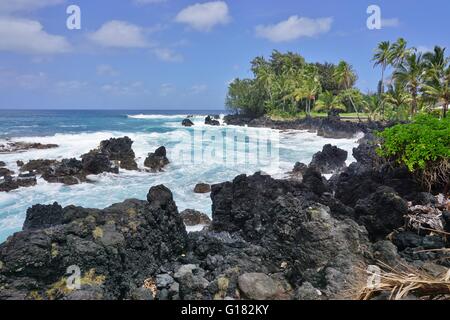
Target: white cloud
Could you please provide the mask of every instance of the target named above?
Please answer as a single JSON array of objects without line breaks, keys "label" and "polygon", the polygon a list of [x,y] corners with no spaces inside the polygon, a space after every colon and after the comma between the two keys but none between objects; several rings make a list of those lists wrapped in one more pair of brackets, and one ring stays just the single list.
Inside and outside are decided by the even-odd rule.
[{"label": "white cloud", "polygon": [[166,48],[157,48],[153,50],[152,49],[152,53],[159,59],[166,62],[181,62],[183,61],[183,57],[182,55],[177,53],[170,49]]},{"label": "white cloud", "polygon": [[115,70],[112,66],[104,64],[100,65],[99,64],[96,68],[96,71],[97,75],[104,76],[115,76],[119,75],[119,72]]},{"label": "white cloud", "polygon": [[136,25],[134,25],[124,21],[113,20],[106,23],[101,26],[100,29],[88,35],[89,39],[97,44],[105,47],[126,48],[140,48],[149,46],[144,34],[144,29]]},{"label": "white cloud", "polygon": [[63,36],[52,35],[45,32],[42,25],[37,21],[18,18],[7,17],[3,18],[0,18],[0,51],[7,51],[31,54],[51,54],[64,53],[70,51],[71,47],[68,41]]},{"label": "white cloud", "polygon": [[314,19],[305,17],[301,17],[294,15],[285,20],[273,25],[260,25],[255,28],[257,37],[265,38],[273,42],[286,42],[295,40],[302,37],[313,37],[328,32],[331,28],[333,21],[332,17]]},{"label": "white cloud", "polygon": [[228,23],[231,19],[229,12],[228,6],[225,2],[221,1],[212,1],[214,2],[199,3],[189,6],[185,8],[179,12],[175,19],[176,22],[183,23],[188,25],[192,28],[196,30],[203,31],[209,31],[217,25],[224,25]]},{"label": "white cloud", "polygon": [[46,74],[42,72],[21,74],[13,70],[5,69],[0,69],[0,88],[18,88],[30,90],[34,89],[38,89],[46,86],[48,82],[48,78]]},{"label": "white cloud", "polygon": [[400,20],[397,18],[390,18],[388,19],[382,19],[381,22],[381,26],[384,27],[398,27],[400,24]]},{"label": "white cloud", "polygon": [[193,95],[197,95],[202,93],[206,91],[208,87],[204,84],[198,84],[200,85],[195,85],[190,88],[190,93]]},{"label": "white cloud", "polygon": [[60,4],[66,0],[0,0],[0,13],[10,13],[22,11],[31,11],[43,8],[49,6]]}]

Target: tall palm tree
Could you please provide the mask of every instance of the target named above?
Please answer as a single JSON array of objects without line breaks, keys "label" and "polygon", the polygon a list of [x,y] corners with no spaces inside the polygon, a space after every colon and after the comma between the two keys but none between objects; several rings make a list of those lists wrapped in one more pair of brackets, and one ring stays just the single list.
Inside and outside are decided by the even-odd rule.
[{"label": "tall palm tree", "polygon": [[383,98],[383,102],[393,107],[393,108],[396,113],[398,118],[402,110],[412,102],[412,98],[410,94],[404,90],[404,87],[398,83],[393,84],[395,85],[389,85],[389,89]]},{"label": "tall palm tree", "polygon": [[393,57],[392,58],[393,53],[391,45],[389,41],[384,41],[380,43],[379,44],[375,51],[373,59],[374,63],[374,67],[379,66],[381,66],[382,72],[381,82],[380,89],[380,94],[384,93],[384,83],[385,73],[386,69],[391,62]]},{"label": "tall palm tree", "polygon": [[418,103],[418,96],[424,81],[425,75],[425,66],[424,62],[422,58],[422,54],[418,53],[410,53],[405,59],[401,65],[397,67],[395,71],[393,76],[394,80],[405,86],[411,95],[412,96],[411,107],[411,116],[414,116],[416,114]]},{"label": "tall palm tree", "polygon": [[[344,61],[341,61],[336,68],[333,76],[335,80],[339,83],[340,87],[345,91],[350,89],[353,85],[357,78],[356,74],[351,65]],[[357,115],[359,122],[360,120],[359,113],[350,95],[349,99],[352,106]]]},{"label": "tall palm tree", "polygon": [[442,103],[443,109],[443,117],[445,118],[447,115],[448,106],[450,103],[450,58],[445,56],[445,48],[436,46],[433,52],[431,52],[424,54],[424,62],[427,69],[426,73],[427,79],[423,89],[424,93],[426,94],[439,103]]},{"label": "tall palm tree", "polygon": [[363,106],[368,115],[369,121],[375,119],[376,115],[379,114],[382,108],[383,102],[379,95],[375,94],[371,94],[373,95],[368,95],[364,97]]},{"label": "tall palm tree", "polygon": [[316,103],[316,110],[319,111],[325,111],[327,112],[331,110],[335,110],[346,111],[345,105],[343,104],[340,96],[336,95],[329,91],[324,91],[326,92],[321,93]]},{"label": "tall palm tree", "polygon": [[407,41],[403,38],[399,38],[396,42],[392,44],[391,49],[390,60],[391,58],[391,64],[395,67],[397,67],[403,63],[407,56],[411,53],[413,49],[409,48],[407,48]]}]

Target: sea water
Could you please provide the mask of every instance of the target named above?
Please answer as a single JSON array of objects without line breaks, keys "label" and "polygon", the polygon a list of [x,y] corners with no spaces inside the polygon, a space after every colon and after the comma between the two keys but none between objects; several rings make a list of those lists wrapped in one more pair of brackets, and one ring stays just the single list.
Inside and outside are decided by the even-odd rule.
[{"label": "sea water", "polygon": [[[320,151],[325,144],[331,143],[349,152],[348,164],[355,160],[351,156],[352,150],[357,144],[358,137],[351,139],[327,139],[306,131],[279,131],[266,128],[250,128],[224,125],[217,127],[204,125],[205,114],[219,114],[220,111],[28,111],[10,111],[0,110],[0,145],[10,141],[39,142],[45,144],[57,144],[59,148],[43,150],[31,150],[19,153],[0,154],[0,161],[4,161],[9,169],[18,172],[17,159],[26,162],[33,159],[49,159],[78,158],[83,154],[97,147],[100,141],[114,137],[128,136],[134,141],[133,148],[136,154],[139,169],[144,169],[143,163],[147,155],[160,146],[165,146],[170,163],[163,172],[155,173],[121,170],[119,174],[104,174],[88,177],[93,182],[70,186],[48,183],[39,177],[37,186],[19,189],[8,193],[0,192],[0,242],[4,241],[8,236],[21,229],[28,208],[35,204],[50,204],[56,201],[62,206],[73,205],[94,208],[104,208],[110,205],[130,198],[145,199],[150,187],[155,185],[164,184],[172,191],[179,210],[194,209],[211,215],[211,200],[209,194],[194,194],[193,189],[198,182],[213,184],[231,180],[239,174],[251,174],[261,170],[277,178],[284,178],[297,161],[309,163],[314,153]],[[226,144],[231,155],[224,157],[225,152],[219,156],[203,156],[210,153],[211,137],[223,137],[221,144]],[[195,115],[190,119],[196,124],[190,128],[183,127],[180,123],[189,115]],[[255,162],[255,154],[265,154],[266,158]],[[272,149],[272,153],[267,153],[267,149]],[[203,155],[198,158],[194,154]]]}]

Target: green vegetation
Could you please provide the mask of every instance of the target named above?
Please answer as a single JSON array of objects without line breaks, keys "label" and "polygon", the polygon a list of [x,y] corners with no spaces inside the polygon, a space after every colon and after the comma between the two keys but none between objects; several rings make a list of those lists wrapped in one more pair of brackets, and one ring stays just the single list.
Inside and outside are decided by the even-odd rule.
[{"label": "green vegetation", "polygon": [[378,150],[379,155],[387,159],[407,166],[410,171],[416,173],[423,183],[430,189],[435,186],[440,186],[448,190],[450,175],[450,118],[438,119],[430,115],[421,115],[416,117],[412,123],[399,125],[393,127],[385,130],[379,134],[383,141],[382,145]]},{"label": "green vegetation", "polygon": [[[410,120],[418,113],[427,113],[440,114],[445,119],[450,101],[450,57],[446,57],[444,48],[435,47],[434,51],[423,54],[414,48],[408,48],[406,41],[401,38],[392,44],[387,41],[380,43],[376,49],[373,57],[374,67],[381,67],[381,80],[375,93],[368,92],[364,94],[354,87],[358,76],[349,63],[342,61],[336,65],[331,63],[309,63],[300,55],[292,52],[284,53],[274,51],[268,61],[263,57],[257,57],[251,63],[252,79],[236,79],[230,84],[226,100],[226,104],[230,111],[252,117],[266,115],[283,118],[293,118],[313,115],[318,112],[326,113],[332,110],[354,113],[359,120],[362,112],[369,120]],[[392,71],[390,76],[386,77],[388,71]]]}]

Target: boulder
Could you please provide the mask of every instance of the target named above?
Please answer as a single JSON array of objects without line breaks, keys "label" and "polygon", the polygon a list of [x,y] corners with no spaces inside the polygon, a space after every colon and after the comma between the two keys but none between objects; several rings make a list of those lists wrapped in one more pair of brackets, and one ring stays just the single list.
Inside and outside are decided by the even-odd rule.
[{"label": "boulder", "polygon": [[6,163],[2,161],[0,161],[0,168],[3,167],[7,166],[6,165]]},{"label": "boulder", "polygon": [[40,159],[36,160],[31,160],[25,164],[21,166],[20,171],[23,172],[35,172],[38,174],[43,174],[47,172],[51,166],[55,164],[57,161],[55,160]]},{"label": "boulder", "polygon": [[14,172],[6,168],[0,168],[0,177],[10,176],[14,174]]},{"label": "boulder", "polygon": [[355,214],[357,221],[366,227],[372,240],[381,240],[398,228],[404,225],[405,221],[405,216],[408,212],[408,207],[407,202],[400,197],[392,188],[382,186],[377,189],[375,193],[371,194],[367,197],[358,201],[355,207]]},{"label": "boulder", "polygon": [[62,183],[68,185],[74,185],[86,181],[86,172],[84,172],[83,167],[82,161],[73,158],[71,159],[64,159],[60,162],[57,162],[49,167],[46,171],[42,176],[42,178],[51,183]]},{"label": "boulder", "polygon": [[23,187],[29,187],[33,186],[37,184],[37,180],[35,176],[32,174],[28,174],[30,175],[20,175],[16,177],[6,176],[2,179],[0,179],[0,192],[9,192],[16,189]]},{"label": "boulder", "polygon": [[211,219],[205,214],[195,210],[187,209],[183,211],[180,214],[186,226],[206,225],[210,225],[211,223]]},{"label": "boulder", "polygon": [[128,170],[137,170],[138,168],[137,164],[135,160],[135,154],[132,148],[133,141],[127,136],[122,138],[113,138],[101,142],[98,151],[107,155],[111,161],[118,161],[120,168]]},{"label": "boulder", "polygon": [[208,115],[205,119],[205,125],[218,126],[220,126],[220,122],[212,117]]},{"label": "boulder", "polygon": [[[159,268],[164,265],[171,266],[185,251],[186,240],[187,236],[184,225],[174,203],[167,203],[164,207],[151,206],[147,201],[128,200],[102,210],[82,208],[71,206],[61,209],[56,205],[31,209],[25,230],[17,233],[0,245],[0,299],[43,299],[47,300],[72,299],[136,299],[150,295],[136,292],[142,287],[152,295],[151,287],[144,286],[148,279],[153,279],[160,273]],[[72,290],[66,287],[67,268],[75,268],[81,271],[81,290]],[[29,230],[30,223],[34,228]]]},{"label": "boulder", "polygon": [[209,184],[203,183],[199,183],[195,186],[194,191],[195,193],[204,194],[202,193],[207,193],[211,192],[211,186]]},{"label": "boulder", "polygon": [[16,163],[18,167],[22,167],[24,164],[24,162],[20,160],[17,160]]},{"label": "boulder", "polygon": [[374,168],[380,165],[382,162],[381,158],[377,155],[376,150],[376,146],[372,144],[366,143],[361,143],[357,148],[353,148],[353,156],[357,161],[357,162],[366,167],[370,169],[370,168]]},{"label": "boulder", "polygon": [[314,155],[311,164],[310,162],[310,167],[314,167],[318,169],[322,174],[332,174],[340,171],[346,167],[347,151],[338,148],[338,147],[328,144],[323,147],[323,150],[319,152]]},{"label": "boulder", "polygon": [[156,149],[157,150],[153,153],[149,153],[147,158],[146,158],[144,162],[144,166],[148,168],[153,172],[157,172],[162,171],[165,166],[170,163],[166,155],[166,148],[163,146]]},{"label": "boulder", "polygon": [[240,290],[243,294],[245,298],[252,300],[270,300],[275,298],[279,292],[279,285],[275,281],[265,274],[261,273],[246,273],[239,276],[238,282]]},{"label": "boulder", "polygon": [[186,127],[190,127],[195,125],[194,124],[190,119],[185,119],[182,121],[182,125]]},{"label": "boulder", "polygon": [[106,153],[92,151],[80,157],[82,158],[82,164],[84,172],[89,175],[90,174],[98,175],[104,172],[119,173],[119,169],[112,164],[109,157]]},{"label": "boulder", "polygon": [[61,224],[63,221],[63,208],[56,202],[51,205],[42,205],[38,204],[33,206],[27,210],[26,218],[23,227],[23,231],[44,229]]}]

